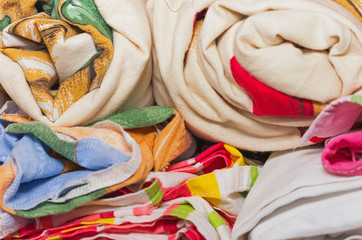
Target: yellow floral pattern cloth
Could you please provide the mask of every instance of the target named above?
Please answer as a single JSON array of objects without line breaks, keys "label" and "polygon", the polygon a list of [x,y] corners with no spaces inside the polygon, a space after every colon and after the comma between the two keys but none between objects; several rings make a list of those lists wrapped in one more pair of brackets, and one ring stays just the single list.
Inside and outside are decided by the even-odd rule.
[{"label": "yellow floral pattern cloth", "polygon": [[51,121],[55,121],[74,103],[81,98],[91,90],[99,87],[113,56],[112,30],[104,21],[93,1],[84,2],[59,0],[53,1],[43,1],[43,8],[50,11],[46,13],[38,13],[11,23],[10,25],[4,28],[1,52],[20,65],[31,88],[34,98],[42,111]]}]

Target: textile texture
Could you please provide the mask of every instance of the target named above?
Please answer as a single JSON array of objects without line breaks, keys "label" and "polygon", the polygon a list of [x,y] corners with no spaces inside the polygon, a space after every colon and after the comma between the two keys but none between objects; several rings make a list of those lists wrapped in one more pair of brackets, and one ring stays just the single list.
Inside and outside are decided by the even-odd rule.
[{"label": "textile texture", "polygon": [[[333,1],[315,0],[292,0],[288,1],[276,0],[251,1],[247,0],[217,1],[209,0],[199,1],[148,1],[148,14],[153,31],[153,86],[155,97],[158,104],[171,106],[180,112],[191,130],[196,134],[210,140],[223,142],[244,149],[256,151],[270,151],[296,148],[305,130],[326,105],[338,98],[352,94],[362,86],[361,68],[362,62],[362,22],[348,9]],[[162,24],[163,19],[167,19],[168,24]]]},{"label": "textile texture", "polygon": [[[150,41],[150,33],[148,21],[144,15],[145,10],[144,3],[140,1],[131,1],[125,2],[96,0],[86,1],[65,1],[61,0],[53,1],[42,0],[37,2],[37,8],[33,7],[36,1],[30,1],[25,4],[20,4],[24,10],[21,16],[13,15],[19,7],[11,1],[3,1],[0,13],[4,15],[3,24],[7,23],[2,32],[0,61],[5,71],[1,71],[0,82],[6,92],[30,117],[47,125],[62,126],[75,126],[87,124],[117,111],[124,111],[128,109],[145,107],[153,104],[153,97],[150,84],[151,76]],[[114,9],[123,8],[123,14],[119,14]],[[132,26],[127,22],[133,22]]]}]

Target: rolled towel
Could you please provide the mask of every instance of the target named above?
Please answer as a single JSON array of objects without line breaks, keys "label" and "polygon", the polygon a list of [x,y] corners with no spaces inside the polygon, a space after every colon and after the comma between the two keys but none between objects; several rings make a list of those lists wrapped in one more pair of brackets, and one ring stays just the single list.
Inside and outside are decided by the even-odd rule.
[{"label": "rolled towel", "polygon": [[154,64],[153,85],[155,98],[158,104],[172,106],[182,114],[190,129],[196,134],[210,140],[223,142],[240,148],[257,151],[268,151],[288,149],[297,147],[305,129],[326,104],[342,96],[350,95],[362,86],[362,24],[356,16],[338,3],[328,0],[262,0],[258,1],[244,0],[162,1],[150,0],[147,7],[153,35],[153,56]]},{"label": "rolled towel", "polygon": [[12,99],[28,114],[34,119],[53,126],[72,126],[86,124],[106,116],[116,111],[147,106],[153,103],[152,89],[150,85],[151,75],[151,63],[150,52],[151,42],[149,25],[145,13],[144,1],[127,1],[123,2],[99,0],[82,2],[78,1],[56,1],[40,0],[37,5],[38,9],[45,11],[18,19],[5,27],[2,33],[2,43],[0,57],[0,62],[3,66],[0,76],[0,83]]}]

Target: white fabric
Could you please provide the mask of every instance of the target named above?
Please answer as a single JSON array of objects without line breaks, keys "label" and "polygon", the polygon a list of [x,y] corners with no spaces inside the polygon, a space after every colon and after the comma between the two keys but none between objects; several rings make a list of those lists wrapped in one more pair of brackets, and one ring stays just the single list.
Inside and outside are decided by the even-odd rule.
[{"label": "white fabric", "polygon": [[32,223],[34,220],[32,219],[24,218],[16,216],[14,216],[6,212],[4,212],[0,207],[0,238],[2,239],[8,235],[13,233],[20,229],[28,224]]},{"label": "white fabric", "polygon": [[[74,104],[58,119],[52,123],[41,111],[34,99],[23,72],[19,65],[0,53],[0,63],[2,66],[0,73],[0,82],[8,94],[17,104],[22,109],[34,119],[51,126],[75,126],[89,123],[106,116],[118,110],[123,110],[151,105],[154,101],[151,86],[151,37],[149,24],[145,12],[145,0],[126,0],[122,1],[112,0],[94,0],[101,15],[113,30],[114,50],[114,56],[100,87],[90,92]],[[69,73],[64,73],[65,77]]]},{"label": "white fabric", "polygon": [[[148,0],[147,10],[154,40],[152,50],[154,62],[153,85],[155,97],[158,104],[175,107],[185,119],[189,127],[197,134],[207,139],[224,142],[241,148],[260,151],[283,150],[297,147],[301,133],[297,127],[308,127],[311,123],[312,117],[297,118],[289,117],[256,116],[252,114],[252,100],[233,78],[230,68],[230,59],[235,56],[237,60],[249,73],[274,89],[299,98],[305,98],[325,103],[341,96],[350,94],[362,85],[362,24],[351,13],[335,2],[328,0],[208,0],[201,1],[182,0]],[[207,8],[205,20],[194,24],[195,15]]]},{"label": "white fabric", "polygon": [[320,162],[322,147],[311,147],[306,149],[300,149],[293,152],[286,152],[274,153],[267,161],[261,174],[245,200],[232,232],[232,239],[314,239],[326,239],[333,236],[340,236],[347,232],[362,228],[362,220],[361,216],[362,206],[360,202],[362,195],[362,176],[350,177],[335,176],[326,172]]}]

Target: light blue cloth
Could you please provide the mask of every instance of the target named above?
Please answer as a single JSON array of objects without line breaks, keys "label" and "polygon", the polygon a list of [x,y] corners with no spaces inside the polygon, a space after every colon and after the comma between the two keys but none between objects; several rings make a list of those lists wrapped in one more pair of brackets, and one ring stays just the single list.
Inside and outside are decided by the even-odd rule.
[{"label": "light blue cloth", "polygon": [[17,143],[22,134],[17,134],[7,133],[5,129],[5,128],[8,124],[6,121],[0,120],[0,166],[4,163],[5,163],[11,153],[12,150]]},{"label": "light blue cloth", "polygon": [[[86,194],[104,187],[108,187],[128,178],[137,170],[139,165],[126,164],[131,159],[131,155],[122,152],[114,148],[104,141],[97,138],[84,138],[79,140],[75,146],[75,160],[83,169],[71,172],[62,173],[64,166],[62,161],[49,155],[50,148],[44,143],[30,133],[23,135],[17,135],[5,132],[3,126],[0,127],[3,141],[0,141],[1,156],[8,156],[6,163],[14,163],[16,167],[17,171],[15,179],[5,192],[3,200],[5,205],[9,208],[16,210],[27,210],[33,208],[46,201],[62,201]],[[88,185],[96,185],[97,177],[100,182],[98,189],[88,187]],[[117,176],[123,172],[123,176]],[[101,181],[106,178],[109,181]],[[82,191],[74,191],[81,188]],[[71,193],[68,198],[67,193]]]}]

